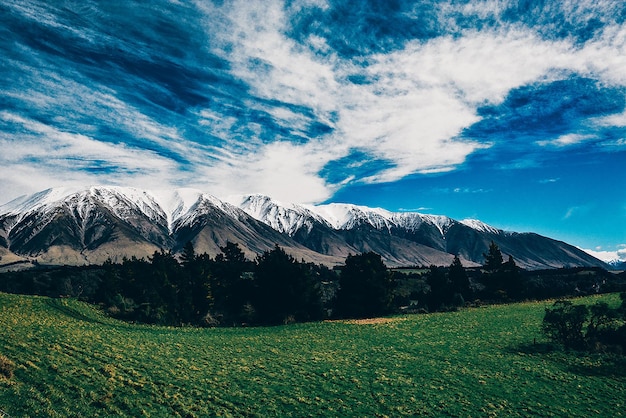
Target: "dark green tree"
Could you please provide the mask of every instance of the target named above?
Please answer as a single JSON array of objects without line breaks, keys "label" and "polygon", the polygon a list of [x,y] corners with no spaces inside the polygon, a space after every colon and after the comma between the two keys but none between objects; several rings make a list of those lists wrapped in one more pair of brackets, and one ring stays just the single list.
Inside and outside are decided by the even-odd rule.
[{"label": "dark green tree", "polygon": [[358,255],[349,255],[346,259],[345,265],[341,271],[335,309],[338,316],[348,318],[363,318],[383,315],[391,312],[393,296],[394,282],[392,276],[383,262],[381,256],[373,252],[368,252]]},{"label": "dark green tree", "polygon": [[211,261],[207,254],[197,255],[191,242],[187,242],[183,248],[180,258],[181,262],[177,276],[178,280],[177,284],[177,297],[176,301],[178,308],[178,320],[182,323],[189,323],[204,326],[213,324],[206,321],[207,316],[213,307],[213,298],[211,284]]},{"label": "dark green tree", "polygon": [[145,322],[153,322],[163,324],[178,324],[182,323],[181,316],[182,301],[179,301],[180,292],[184,287],[184,283],[180,266],[171,251],[155,251],[150,258],[151,268],[148,270],[150,274],[142,273],[144,278],[145,289],[150,292],[145,301],[145,308],[144,312],[147,318]]},{"label": "dark green tree", "polygon": [[430,289],[427,300],[427,304],[430,311],[435,311],[451,307],[453,303],[453,295],[452,284],[450,280],[449,274],[446,273],[445,267],[431,265],[427,275],[427,283]]},{"label": "dark green tree", "polygon": [[94,299],[98,302],[103,303],[107,306],[112,306],[115,297],[122,292],[122,288],[124,281],[121,276],[120,271],[120,266],[112,262],[111,259],[107,259],[103,265],[104,272],[102,282],[100,283],[99,290],[95,295]]},{"label": "dark green tree", "polygon": [[271,251],[267,251],[257,258],[255,273],[255,288],[253,305],[256,309],[257,317],[261,323],[273,325],[295,321],[302,321],[322,319],[322,306],[319,285],[303,264],[299,263],[277,245]]},{"label": "dark green tree", "polygon": [[224,261],[234,263],[244,264],[248,262],[246,258],[245,254],[238,244],[233,242],[227,241],[226,246],[220,247],[221,253],[216,256],[216,261]]},{"label": "dark green tree", "polygon": [[626,293],[621,293],[622,306],[613,309],[606,302],[597,302],[589,307],[584,305],[573,305],[571,301],[558,300],[551,308],[547,308],[543,321],[543,331],[552,341],[561,344],[567,348],[579,349],[600,350],[610,349],[617,353],[626,353],[626,317],[623,309],[626,302]]},{"label": "dark green tree", "polygon": [[187,242],[184,246],[180,257],[181,263],[184,266],[195,261],[196,255],[195,250],[193,244],[189,241],[187,241]]},{"label": "dark green tree", "polygon": [[214,309],[215,299],[213,293],[212,280],[213,274],[212,270],[213,262],[208,254],[204,253],[195,256],[193,263],[185,265],[185,268],[192,277],[192,295],[195,323],[201,326],[214,326],[219,324],[212,316]]},{"label": "dark green tree", "polygon": [[498,274],[499,287],[506,293],[507,297],[513,300],[519,300],[522,298],[524,291],[524,287],[523,278],[520,272],[520,268],[516,264],[512,255],[509,255],[508,261],[501,266],[499,276]]},{"label": "dark green tree", "polygon": [[249,317],[250,312],[245,308],[251,301],[253,284],[249,274],[254,271],[254,263],[246,259],[245,254],[238,244],[228,241],[225,246],[220,247],[221,253],[216,256],[213,267],[212,288],[215,301],[215,311],[216,319],[220,318],[226,324],[236,325],[249,322],[253,319]]},{"label": "dark green tree", "polygon": [[491,240],[487,253],[482,253],[485,260],[484,268],[489,271],[493,271],[497,270],[502,266],[503,262],[503,257],[501,252],[499,248],[495,242]]},{"label": "dark green tree", "polygon": [[458,255],[455,255],[454,259],[452,263],[449,268],[448,272],[450,283],[452,293],[461,295],[463,299],[467,299],[470,295],[470,283],[465,269],[462,264]]}]

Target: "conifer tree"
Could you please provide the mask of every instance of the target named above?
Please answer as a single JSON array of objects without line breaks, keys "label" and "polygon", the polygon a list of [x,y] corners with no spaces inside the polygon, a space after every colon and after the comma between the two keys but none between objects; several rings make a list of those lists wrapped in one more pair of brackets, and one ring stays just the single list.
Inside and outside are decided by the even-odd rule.
[{"label": "conifer tree", "polygon": [[245,273],[254,271],[254,264],[250,261],[246,259],[245,254],[238,244],[228,241],[225,246],[220,247],[221,253],[216,256],[213,268],[213,275],[211,280],[213,295],[215,302],[215,309],[218,314],[223,316],[226,323],[239,324],[243,322],[248,322],[250,318],[244,318],[244,306],[250,302],[252,285],[251,280],[244,278]]},{"label": "conifer tree", "polygon": [[495,242],[491,241],[489,248],[487,253],[483,253],[485,260],[484,268],[487,270],[492,271],[498,270],[502,265],[503,261],[503,257],[501,252],[499,248]]},{"label": "conifer tree", "polygon": [[358,255],[349,255],[341,272],[336,305],[337,314],[342,317],[364,318],[382,315],[390,312],[394,285],[393,279],[382,260],[381,256],[373,252],[369,252]]},{"label": "conifer tree", "polygon": [[298,262],[281,248],[277,244],[274,249],[266,252],[257,258],[257,263],[255,271],[255,299],[254,303],[260,322],[267,324],[278,324],[292,321],[304,321],[322,318],[321,292],[309,269],[303,264]]},{"label": "conifer tree", "polygon": [[460,294],[464,299],[468,297],[470,292],[470,285],[468,277],[464,267],[463,266],[458,255],[455,255],[454,259],[452,263],[449,268],[449,276],[451,288],[453,294]]}]

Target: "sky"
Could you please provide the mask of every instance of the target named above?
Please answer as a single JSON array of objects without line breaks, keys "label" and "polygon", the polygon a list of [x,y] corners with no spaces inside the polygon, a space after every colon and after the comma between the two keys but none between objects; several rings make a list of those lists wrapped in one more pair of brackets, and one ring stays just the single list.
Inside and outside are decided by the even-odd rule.
[{"label": "sky", "polygon": [[107,184],[149,189],[194,187],[216,196],[261,192],[283,202],[314,203],[344,202],[388,209],[447,215],[456,219],[475,218],[501,229],[538,233],[573,244],[606,258],[626,258],[626,3],[621,1],[512,1],[290,0],[178,1],[0,0],[0,203],[50,187]]}]

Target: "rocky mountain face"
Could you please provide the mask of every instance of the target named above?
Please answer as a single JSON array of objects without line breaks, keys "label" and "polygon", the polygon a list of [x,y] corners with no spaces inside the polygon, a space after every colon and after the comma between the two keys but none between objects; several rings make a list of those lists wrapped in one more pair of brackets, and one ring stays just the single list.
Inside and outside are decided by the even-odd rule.
[{"label": "rocky mountain face", "polygon": [[346,204],[335,204],[315,206],[279,203],[266,196],[255,195],[234,197],[223,200],[196,190],[182,189],[154,194],[132,188],[112,187],[92,187],[84,190],[50,189],[33,195],[19,198],[0,207],[0,264],[22,260],[36,260],[42,263],[59,264],[77,264],[100,263],[108,259],[119,262],[125,257],[146,257],[161,249],[179,252],[188,240],[193,243],[197,252],[215,256],[228,241],[238,243],[250,259],[277,244],[298,259],[330,265],[341,264],[347,255],[370,251],[380,254],[388,266],[429,265],[449,265],[456,253],[468,267],[483,263],[483,254],[492,240],[499,246],[505,256],[512,255],[518,265],[527,268],[542,268],[572,266],[605,266],[603,262],[568,244],[535,234],[502,231],[475,220],[457,221],[446,217],[413,213],[394,213],[385,210]]},{"label": "rocky mountain face", "polygon": [[505,256],[512,255],[519,266],[530,269],[547,268],[557,268],[565,266],[599,266],[606,267],[605,263],[569,244],[532,233],[519,233],[500,230],[476,220],[459,221],[443,216],[414,213],[396,213],[377,208],[371,208],[347,204],[333,204],[316,206],[298,205],[284,205],[265,196],[254,195],[228,199],[254,217],[287,234],[299,243],[318,252],[340,256],[368,251],[380,253],[389,266],[416,265],[449,265],[456,253],[466,266],[478,266],[484,261],[483,255],[492,240],[498,245]]}]

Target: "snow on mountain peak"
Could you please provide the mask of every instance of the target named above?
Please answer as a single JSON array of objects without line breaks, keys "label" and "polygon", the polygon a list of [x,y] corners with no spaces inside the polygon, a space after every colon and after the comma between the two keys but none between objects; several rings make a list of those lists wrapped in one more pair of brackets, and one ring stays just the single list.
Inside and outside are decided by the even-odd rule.
[{"label": "snow on mountain peak", "polygon": [[[337,203],[314,205],[285,204],[260,194],[230,196],[221,200],[197,189],[185,188],[148,192],[131,187],[109,186],[95,186],[87,188],[77,188],[65,187],[48,189],[32,195],[20,197],[0,207],[0,214],[23,214],[37,210],[57,207],[64,204],[76,209],[83,217],[87,216],[95,200],[109,207],[119,217],[126,218],[139,211],[149,218],[167,226],[171,231],[175,223],[190,222],[200,214],[204,213],[211,207],[215,207],[235,218],[239,218],[242,211],[282,233],[293,235],[303,228],[311,230],[315,221],[337,230],[350,229],[366,223],[377,229],[390,229],[397,227],[416,231],[423,223],[434,225],[443,236],[451,225],[457,222],[445,216],[424,214],[413,212],[393,212],[380,208],[373,208],[351,204]],[[461,223],[480,232],[497,233],[501,231],[475,219],[464,219]]]},{"label": "snow on mountain peak", "polygon": [[500,230],[475,219],[465,219],[460,221],[463,224],[473,229],[484,232],[497,234],[501,232],[501,230]]},{"label": "snow on mountain peak", "polygon": [[45,206],[49,206],[59,202],[83,189],[79,188],[63,187],[57,188],[50,188],[31,195],[23,195],[1,206],[0,207],[0,214],[17,214],[31,212]]},{"label": "snow on mountain peak", "polygon": [[62,206],[72,207],[82,218],[88,215],[94,203],[98,202],[108,208],[118,217],[126,219],[138,211],[150,219],[167,226],[171,229],[174,222],[192,212],[204,202],[216,207],[234,217],[239,217],[239,209],[199,190],[188,188],[181,188],[173,190],[159,190],[155,192],[149,192],[131,187],[113,186],[92,186],[90,187],[66,187],[52,188],[30,195],[20,197],[0,207],[0,215],[8,214],[23,215],[35,211],[52,210]]},{"label": "snow on mountain peak", "polygon": [[138,210],[150,218],[156,220],[165,216],[158,203],[146,192],[135,188],[115,186],[94,186],[85,188],[71,187],[52,188],[27,196],[22,196],[0,207],[0,214],[26,214],[34,211],[51,210],[64,205],[73,208],[82,216],[86,216],[94,202],[99,202],[109,208],[118,216],[124,218],[133,210]]},{"label": "snow on mountain peak", "polygon": [[312,219],[324,223],[326,222],[318,215],[305,205],[289,204],[284,204],[267,196],[256,194],[252,195],[245,195],[231,196],[226,198],[229,202],[238,207],[254,218],[263,222],[278,231],[290,235],[294,234],[303,227],[306,227],[309,231],[312,227]]},{"label": "snow on mountain peak", "polygon": [[238,208],[227,202],[221,200],[212,195],[204,193],[198,189],[188,188],[179,188],[174,190],[160,190],[153,193],[157,199],[167,218],[168,226],[171,233],[175,223],[179,225],[192,223],[197,216],[203,214],[207,207],[216,207],[234,218],[239,218]]},{"label": "snow on mountain peak", "polygon": [[361,223],[368,223],[375,227],[381,229],[391,227],[391,221],[392,213],[386,210],[379,208],[372,208],[350,204],[334,203],[325,205],[313,206],[311,209],[327,221],[334,229],[349,229]]},{"label": "snow on mountain peak", "polygon": [[[311,228],[311,218],[336,230],[350,229],[361,224],[368,224],[377,229],[390,229],[394,227],[416,230],[424,223],[434,225],[443,237],[451,225],[458,222],[450,218],[442,215],[432,215],[413,212],[393,212],[380,208],[373,208],[351,204],[335,203],[320,205],[309,205],[283,204],[267,196],[255,194],[255,195],[232,196],[226,199],[256,219],[261,221],[279,231],[293,235],[303,226]],[[469,227],[484,232],[499,233],[499,230],[477,220],[467,220],[460,222]]]},{"label": "snow on mountain peak", "polygon": [[610,265],[617,266],[621,265],[626,262],[626,248],[620,248],[614,251],[610,251],[596,250],[586,249],[578,247],[578,248],[596,258],[605,262]]},{"label": "snow on mountain peak", "polygon": [[181,217],[185,215],[201,198],[202,194],[200,190],[189,188],[181,188],[173,190],[164,190],[152,191],[162,209],[166,215],[168,225],[171,229],[172,224]]},{"label": "snow on mountain peak", "polygon": [[127,217],[132,210],[137,209],[150,219],[157,220],[166,218],[166,214],[152,195],[145,191],[131,187],[109,186],[101,186],[97,187],[91,187],[88,192],[90,197],[108,206],[114,213],[122,218]]}]

